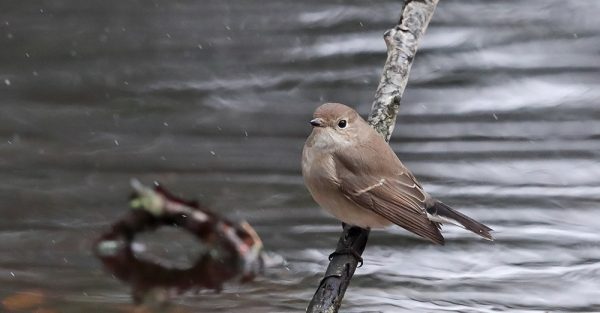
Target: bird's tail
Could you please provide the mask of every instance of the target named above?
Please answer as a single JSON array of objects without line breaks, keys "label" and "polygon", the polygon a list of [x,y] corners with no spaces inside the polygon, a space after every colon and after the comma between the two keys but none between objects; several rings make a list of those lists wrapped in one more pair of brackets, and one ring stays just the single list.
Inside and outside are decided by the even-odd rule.
[{"label": "bird's tail", "polygon": [[493,230],[487,226],[451,208],[440,201],[436,201],[434,205],[427,209],[428,217],[431,221],[441,223],[451,223],[464,228],[488,240],[494,241],[494,239],[490,233]]}]

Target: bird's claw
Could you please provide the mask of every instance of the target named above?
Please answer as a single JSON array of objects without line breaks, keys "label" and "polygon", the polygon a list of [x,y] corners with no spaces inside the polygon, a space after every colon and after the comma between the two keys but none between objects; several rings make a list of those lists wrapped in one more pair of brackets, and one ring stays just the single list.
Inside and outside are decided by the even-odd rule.
[{"label": "bird's claw", "polygon": [[362,267],[363,263],[363,259],[360,253],[358,253],[355,249],[349,248],[345,248],[343,249],[337,250],[329,255],[329,261],[330,261],[337,255],[351,255],[355,257],[358,263],[357,267]]}]

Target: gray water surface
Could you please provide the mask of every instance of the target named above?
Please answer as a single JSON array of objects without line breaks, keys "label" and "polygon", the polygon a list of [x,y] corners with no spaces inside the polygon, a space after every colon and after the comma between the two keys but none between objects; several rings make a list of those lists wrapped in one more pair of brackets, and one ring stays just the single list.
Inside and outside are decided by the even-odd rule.
[{"label": "gray water surface", "polygon": [[[0,298],[33,290],[46,295],[47,308],[60,312],[123,312],[131,301],[128,287],[105,272],[90,251],[93,239],[126,212],[130,177],[149,183],[156,180],[183,196],[195,198],[232,218],[248,220],[260,233],[268,250],[284,257],[287,264],[268,269],[266,275],[246,285],[230,284],[220,293],[186,294],[176,298],[174,306],[183,312],[303,312],[324,271],[341,229],[339,223],[321,211],[303,186],[299,165],[302,145],[311,128],[307,122],[316,106],[327,101],[344,102],[367,114],[386,55],[382,33],[396,22],[402,1],[211,1],[57,1],[2,1],[0,13]],[[433,246],[398,228],[373,232],[364,256],[366,264],[358,270],[344,301],[343,312],[600,312],[600,1],[533,0],[527,1],[441,0],[417,56],[391,145],[431,194],[497,230],[492,244],[456,227],[445,226],[446,246]],[[175,232],[152,239],[167,246],[179,237]]]}]

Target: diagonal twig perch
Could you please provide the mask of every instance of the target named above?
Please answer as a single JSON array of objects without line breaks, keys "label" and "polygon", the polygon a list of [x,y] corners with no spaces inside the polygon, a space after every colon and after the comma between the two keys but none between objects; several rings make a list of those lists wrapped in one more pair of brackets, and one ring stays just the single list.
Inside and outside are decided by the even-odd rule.
[{"label": "diagonal twig perch", "polygon": [[[437,5],[438,0],[405,0],[398,25],[384,33],[384,37],[387,47],[387,57],[368,121],[388,142],[392,133],[399,108],[401,98],[407,83],[409,74],[418,46],[419,41],[426,29]],[[354,255],[340,254],[332,258],[325,274],[307,309],[307,312],[337,312],[342,300],[359,261]],[[362,254],[367,242],[369,230],[353,226],[344,226],[336,251],[350,248]]]}]

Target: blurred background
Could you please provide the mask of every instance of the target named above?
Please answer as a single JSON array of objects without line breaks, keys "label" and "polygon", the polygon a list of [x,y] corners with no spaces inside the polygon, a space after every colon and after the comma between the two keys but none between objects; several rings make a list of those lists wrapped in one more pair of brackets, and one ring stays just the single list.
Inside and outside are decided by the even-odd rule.
[{"label": "blurred background", "polygon": [[[90,251],[93,239],[127,211],[130,177],[149,184],[156,180],[185,197],[194,198],[231,218],[248,220],[262,236],[267,249],[285,258],[287,264],[268,269],[265,276],[245,285],[230,284],[219,294],[212,292],[179,296],[173,305],[178,312],[303,312],[321,277],[342,227],[319,209],[304,187],[300,171],[301,147],[310,130],[308,122],[315,107],[326,101],[343,102],[367,115],[385,58],[384,31],[396,23],[402,1],[160,0],[144,1],[4,1],[0,6],[0,296],[5,299],[23,291],[39,295],[47,312],[130,312],[130,288],[104,272]],[[528,1],[441,0],[416,58],[391,145],[431,194],[496,229],[497,242],[490,243],[452,225],[445,228],[446,247],[433,246],[398,228],[372,232],[365,256],[365,265],[357,271],[344,301],[343,312],[491,312],[600,311],[600,161],[600,21],[599,1],[538,0]],[[169,260],[184,263],[195,241],[181,231],[165,230],[146,240]]]}]

